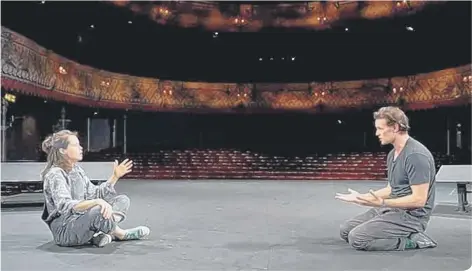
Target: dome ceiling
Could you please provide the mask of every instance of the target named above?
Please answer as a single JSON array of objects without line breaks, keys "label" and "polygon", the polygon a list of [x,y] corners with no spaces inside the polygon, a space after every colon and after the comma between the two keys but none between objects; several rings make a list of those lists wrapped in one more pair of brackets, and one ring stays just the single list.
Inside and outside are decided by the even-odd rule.
[{"label": "dome ceiling", "polygon": [[137,14],[145,15],[159,24],[168,25],[174,25],[186,28],[195,27],[202,27],[211,31],[245,31],[249,32],[258,31],[265,28],[300,28],[316,30],[326,29],[347,20],[358,19],[378,19],[412,14],[422,9],[427,5],[439,4],[444,3],[439,1],[339,1],[295,2],[239,2],[235,3],[210,1],[174,1],[152,2],[118,1],[108,2],[115,5],[128,8]]},{"label": "dome ceiling", "polygon": [[[331,1],[309,3],[293,2],[286,4],[259,2],[255,5],[248,2],[154,2],[54,1],[2,1],[2,25],[34,41],[43,47],[73,61],[107,71],[131,75],[172,80],[219,82],[291,82],[336,81],[391,77],[430,72],[471,63],[471,2],[433,2],[379,2]],[[300,22],[323,17],[323,24],[314,23],[311,27],[291,27],[274,28],[274,21]],[[246,24],[241,31],[233,31],[236,17],[240,23],[241,7],[250,7],[252,16],[244,18]],[[194,14],[195,27],[184,27],[178,24],[188,14]],[[168,14],[165,21],[158,23],[156,18],[150,18],[150,11]],[[221,24],[210,14],[222,14],[227,24]],[[296,14],[297,7],[304,7],[306,11],[304,16]],[[264,22],[259,29],[250,26],[258,21]],[[216,22],[213,26],[207,22]]]}]

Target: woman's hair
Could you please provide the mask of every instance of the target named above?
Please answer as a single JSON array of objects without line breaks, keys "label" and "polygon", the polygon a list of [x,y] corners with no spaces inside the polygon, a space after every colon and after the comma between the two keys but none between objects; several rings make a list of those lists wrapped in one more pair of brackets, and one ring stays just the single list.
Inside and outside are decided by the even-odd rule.
[{"label": "woman's hair", "polygon": [[60,151],[60,149],[67,149],[69,142],[69,136],[73,135],[77,137],[77,133],[67,130],[62,130],[47,137],[42,143],[42,149],[47,155],[47,164],[45,168],[41,174],[41,180],[45,181],[44,180],[45,175],[46,175],[52,166],[56,166],[60,167],[65,170],[70,170],[71,166],[64,155]]},{"label": "woman's hair", "polygon": [[383,107],[381,108],[373,114],[374,120],[380,119],[384,119],[387,121],[387,125],[390,126],[397,124],[399,125],[399,130],[402,131],[406,132],[406,131],[410,130],[409,121],[408,117],[406,115],[400,108],[391,106],[386,106],[388,107]]}]

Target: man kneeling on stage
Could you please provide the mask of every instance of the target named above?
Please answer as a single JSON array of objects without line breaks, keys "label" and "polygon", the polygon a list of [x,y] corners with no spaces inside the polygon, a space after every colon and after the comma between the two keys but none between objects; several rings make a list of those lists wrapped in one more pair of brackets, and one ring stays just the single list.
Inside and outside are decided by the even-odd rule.
[{"label": "man kneeling on stage", "polygon": [[130,204],[129,198],[124,195],[118,195],[114,187],[119,178],[130,172],[132,168],[132,162],[127,159],[120,164],[115,160],[113,174],[108,181],[97,186],[92,183],[77,163],[83,159],[82,148],[76,133],[66,130],[62,130],[45,139],[42,145],[42,149],[47,155],[47,166],[41,174],[41,178],[44,183],[45,204],[42,218],[51,230],[55,243],[60,246],[77,246],[91,244],[102,247],[115,240],[137,240],[149,235],[150,231],[148,227],[142,226],[125,230],[117,226],[124,220]]},{"label": "man kneeling on stage", "polygon": [[403,111],[395,107],[384,107],[374,114],[376,133],[382,145],[390,144],[394,147],[387,156],[388,184],[382,189],[364,194],[349,189],[349,194],[337,194],[336,198],[345,201],[373,208],[341,224],[340,237],[353,247],[360,250],[401,250],[421,248],[431,248],[436,247],[436,243],[424,233],[430,218],[435,198],[435,169],[434,158],[428,149],[418,141],[408,135],[409,122],[407,117]]}]

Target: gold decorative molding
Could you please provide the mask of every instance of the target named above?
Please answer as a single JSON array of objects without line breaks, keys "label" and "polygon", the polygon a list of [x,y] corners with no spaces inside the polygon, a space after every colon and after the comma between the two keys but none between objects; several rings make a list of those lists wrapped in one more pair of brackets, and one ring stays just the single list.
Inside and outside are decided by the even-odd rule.
[{"label": "gold decorative molding", "polygon": [[373,107],[389,104],[401,104],[406,108],[429,108],[449,104],[471,103],[472,73],[470,65],[404,77],[384,78],[380,79],[334,82],[276,83],[216,83],[173,81],[124,75],[100,70],[73,62],[42,47],[30,40],[8,29],[2,27],[2,87],[10,90],[96,107],[122,108],[161,111],[171,110],[202,111],[237,111],[243,108],[249,111],[262,110],[266,111],[291,110],[313,112],[351,108]]},{"label": "gold decorative molding", "polygon": [[301,28],[320,30],[332,27],[336,23],[353,19],[375,19],[406,15],[420,11],[427,5],[443,3],[440,1],[404,1],[312,1],[292,3],[288,2],[282,2],[275,4],[240,4],[212,1],[172,1],[150,2],[120,1],[110,1],[106,2],[120,7],[127,8],[137,14],[147,16],[156,23],[164,25],[171,24],[186,28],[193,27],[203,27],[210,31],[226,31],[230,32],[241,31],[254,32],[266,27]]}]

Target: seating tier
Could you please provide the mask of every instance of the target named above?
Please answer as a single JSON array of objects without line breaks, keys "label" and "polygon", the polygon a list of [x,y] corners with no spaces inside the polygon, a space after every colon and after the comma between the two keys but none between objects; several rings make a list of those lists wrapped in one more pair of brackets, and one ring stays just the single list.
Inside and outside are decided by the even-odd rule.
[{"label": "seating tier", "polygon": [[[127,154],[126,157],[133,159],[135,165],[133,172],[127,175],[127,179],[155,179],[159,180],[178,179],[241,179],[292,180],[383,180],[386,176],[386,153],[374,153],[370,152],[358,153],[344,153],[312,155],[289,157],[272,155],[249,151],[227,150],[161,150],[155,153],[137,153]],[[114,159],[123,159],[125,155],[109,153],[104,155],[103,159],[107,160]]]}]

